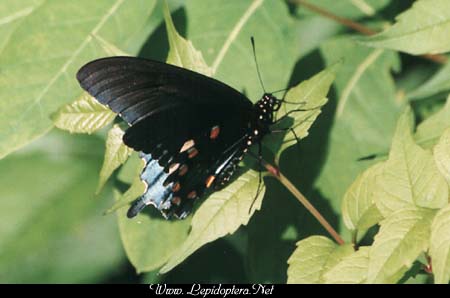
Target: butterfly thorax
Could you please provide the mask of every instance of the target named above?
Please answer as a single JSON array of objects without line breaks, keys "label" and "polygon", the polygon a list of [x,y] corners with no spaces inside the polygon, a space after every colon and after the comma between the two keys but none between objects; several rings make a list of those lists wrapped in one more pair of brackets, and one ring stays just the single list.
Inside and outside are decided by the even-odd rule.
[{"label": "butterfly thorax", "polygon": [[252,143],[256,143],[261,141],[264,136],[270,132],[270,127],[274,122],[274,112],[278,111],[281,105],[281,101],[271,94],[265,93],[259,101],[255,103],[253,107],[254,111],[252,119],[249,126],[248,135],[252,141]]},{"label": "butterfly thorax", "polygon": [[246,133],[239,148],[231,158],[224,165],[224,166],[217,175],[216,188],[220,188],[227,184],[235,172],[239,163],[252,145],[260,143],[265,135],[270,134],[270,125],[274,124],[274,114],[280,107],[282,101],[278,99],[271,94],[265,93],[261,99],[253,105],[253,114]]}]

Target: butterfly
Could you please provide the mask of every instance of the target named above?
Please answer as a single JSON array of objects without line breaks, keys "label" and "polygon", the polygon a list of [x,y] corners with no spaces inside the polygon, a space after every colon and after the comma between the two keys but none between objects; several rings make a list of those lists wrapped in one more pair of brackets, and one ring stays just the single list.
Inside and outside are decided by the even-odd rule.
[{"label": "butterfly", "polygon": [[130,218],[135,216],[148,205],[153,205],[167,218],[185,218],[191,211],[196,201],[207,193],[221,189],[230,181],[240,162],[251,146],[256,144],[261,148],[261,140],[271,132],[271,126],[275,123],[274,113],[279,110],[283,100],[276,98],[272,93],[266,93],[254,104],[242,93],[217,80],[189,70],[161,62],[135,57],[110,57],[92,61],[83,66],[77,73],[77,78],[81,87],[102,104],[107,106],[129,124],[129,128],[124,132],[123,143],[139,152],[145,164],[140,177],[146,186],[144,194],[133,203],[126,214]]}]

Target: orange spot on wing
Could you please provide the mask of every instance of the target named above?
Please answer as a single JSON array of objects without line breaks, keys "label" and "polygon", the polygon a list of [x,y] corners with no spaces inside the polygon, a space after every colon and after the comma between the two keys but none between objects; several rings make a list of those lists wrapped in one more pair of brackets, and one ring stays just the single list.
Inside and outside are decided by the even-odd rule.
[{"label": "orange spot on wing", "polygon": [[210,175],[206,180],[205,185],[206,183],[206,188],[212,187],[211,186],[214,181],[216,177],[212,175]]},{"label": "orange spot on wing", "polygon": [[180,190],[181,186],[179,182],[175,183],[172,187],[172,191],[174,192],[178,192]]},{"label": "orange spot on wing", "polygon": [[210,139],[214,140],[215,139],[219,136],[220,131],[220,127],[219,126],[215,126],[211,129],[210,134]]},{"label": "orange spot on wing", "polygon": [[179,206],[181,202],[181,198],[179,197],[173,197],[171,201],[173,204],[178,206],[178,204]]},{"label": "orange spot on wing", "polygon": [[199,152],[198,151],[195,147],[191,147],[187,152],[188,154],[188,158],[191,159],[195,157]]},{"label": "orange spot on wing", "polygon": [[190,191],[192,192],[188,193],[187,198],[190,199],[195,199],[197,196],[197,192],[195,191]]},{"label": "orange spot on wing", "polygon": [[184,176],[187,172],[188,170],[188,166],[184,164],[183,165],[179,167],[178,175],[180,176]]},{"label": "orange spot on wing", "polygon": [[185,151],[189,149],[195,145],[195,144],[194,140],[190,139],[192,140],[189,140],[185,142],[180,150],[180,153]]}]

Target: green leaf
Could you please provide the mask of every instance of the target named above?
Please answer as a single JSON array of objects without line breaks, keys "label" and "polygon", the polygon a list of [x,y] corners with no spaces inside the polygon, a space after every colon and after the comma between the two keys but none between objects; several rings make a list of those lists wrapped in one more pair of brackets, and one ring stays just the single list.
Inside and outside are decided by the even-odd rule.
[{"label": "green leaf", "polygon": [[0,53],[3,48],[8,42],[11,35],[24,19],[28,16],[37,8],[41,5],[44,0],[22,0],[8,3],[8,5],[1,5],[0,8]]},{"label": "green leaf", "polygon": [[391,72],[398,69],[398,56],[394,53],[386,51],[382,52],[358,45],[349,37],[342,37],[328,41],[322,45],[321,51],[327,65],[331,65],[340,59],[344,61],[336,76],[335,83],[335,98],[331,98],[331,102],[337,103],[336,110],[326,110],[323,116],[329,119],[324,120],[322,135],[318,137],[314,147],[310,149],[312,154],[318,151],[319,146],[326,148],[322,150],[323,165],[314,183],[323,197],[327,198],[335,211],[339,213],[341,208],[341,200],[347,190],[359,174],[367,168],[368,163],[356,161],[361,157],[380,152],[386,152],[389,146],[403,102],[396,100],[396,91]]},{"label": "green leaf", "polygon": [[106,144],[106,150],[103,165],[99,175],[100,177],[96,193],[100,192],[106,182],[115,170],[127,160],[133,150],[125,145],[122,140],[124,133],[122,129],[118,125],[114,125],[112,129],[108,133]]},{"label": "green leaf", "polygon": [[62,130],[66,130],[72,133],[92,133],[106,126],[112,122],[116,116],[109,108],[99,103],[91,96],[85,92],[77,100],[72,103],[66,105],[61,108],[55,113],[51,117],[55,126]]},{"label": "green leaf", "polygon": [[435,283],[440,284],[448,284],[450,277],[450,205],[448,205],[439,211],[436,215],[431,226],[430,251],[429,251],[432,261],[432,265]]},{"label": "green leaf", "polygon": [[[317,74],[308,80],[302,82],[288,91],[285,98],[291,104],[284,104],[281,111],[277,117],[282,117],[290,111],[300,109],[302,110],[289,115],[289,118],[293,119],[293,125],[291,126],[294,130],[298,138],[302,139],[308,136],[308,131],[321,112],[321,108],[328,102],[326,97],[333,82],[341,62],[338,62]],[[275,141],[278,136],[274,134],[268,136],[264,143],[268,143],[274,153],[283,151],[286,148],[296,143],[295,139],[291,133],[286,133],[284,137],[282,145],[280,149],[277,148],[277,142]],[[280,128],[287,128],[286,121],[282,121],[273,129]]]},{"label": "green leaf", "polygon": [[198,249],[204,245],[228,234],[233,234],[241,225],[246,225],[256,210],[260,209],[265,190],[264,186],[254,201],[257,191],[259,178],[259,173],[251,170],[240,175],[236,180],[221,191],[213,193],[200,207],[195,213],[192,220],[192,227],[188,238],[171,257],[161,270],[161,274],[169,271],[179,264]]},{"label": "green leaf", "polygon": [[414,3],[412,7],[405,12],[401,14],[396,18],[397,22],[390,28],[383,32],[372,37],[365,38],[361,42],[367,46],[392,49],[416,55],[431,53],[431,54],[448,52],[450,49],[450,41],[448,37],[450,33],[450,2],[446,0],[419,0]]},{"label": "green leaf", "polygon": [[297,248],[288,260],[289,267],[287,284],[299,284],[322,283],[323,281],[322,277],[325,272],[341,261],[342,258],[352,253],[352,247],[349,245],[339,246],[331,240],[322,236],[312,236],[297,242]]},{"label": "green leaf", "polygon": [[437,143],[439,139],[445,130],[450,127],[450,96],[449,96],[444,107],[438,112],[426,119],[418,125],[416,133],[414,137],[417,142],[422,146],[426,148],[432,147],[433,145]]},{"label": "green leaf", "polygon": [[441,69],[424,83],[420,85],[415,89],[411,92],[407,94],[407,97],[413,100],[423,99],[442,92],[450,90],[450,64],[446,63]]},{"label": "green leaf", "polygon": [[376,185],[375,181],[382,171],[383,169],[384,163],[379,163],[374,165],[361,174],[357,178],[346,192],[342,201],[342,208],[343,220],[349,230],[365,230],[376,224],[383,218],[375,204],[374,196]]},{"label": "green leaf", "polygon": [[[190,223],[190,217],[184,220],[174,221],[169,221],[163,218],[159,212],[155,209],[148,209],[147,212],[141,212],[132,220],[126,217],[127,208],[118,209],[117,216],[122,242],[129,260],[136,269],[137,273],[148,272],[156,269],[163,265],[176,250],[184,239],[186,239]],[[115,193],[116,200],[119,199],[120,193]]]},{"label": "green leaf", "polygon": [[265,88],[269,91],[281,89],[289,84],[292,69],[297,59],[298,52],[295,46],[294,23],[286,5],[283,1],[243,0],[239,1],[219,0],[209,2],[207,11],[203,0],[191,0],[185,2],[185,11],[188,22],[186,29],[186,37],[202,52],[206,62],[213,70],[215,78],[243,92],[254,102],[261,98],[263,91],[257,78],[250,37],[254,36],[256,44],[256,52]]},{"label": "green leaf", "polygon": [[74,75],[81,65],[93,59],[104,55],[103,51],[91,36],[96,35],[127,50],[132,48],[135,54],[140,45],[128,44],[134,33],[146,23],[156,1],[137,0],[129,2],[124,0],[102,1],[68,1],[50,0],[43,3],[22,19],[3,47],[0,56],[1,73],[0,78],[0,128],[0,158],[26,144],[49,131],[53,125],[49,116],[64,104],[73,101],[81,92]]},{"label": "green leaf", "polygon": [[115,45],[102,38],[102,37],[95,34],[93,34],[93,36],[94,40],[98,42],[106,54],[106,55],[111,56],[131,56],[130,54],[122,50]]},{"label": "green leaf", "polygon": [[112,272],[117,272],[123,261],[124,257],[117,231],[117,226],[113,218],[108,218],[101,215],[102,209],[106,207],[112,194],[110,190],[105,190],[102,200],[93,200],[97,177],[96,172],[101,164],[101,155],[102,140],[91,136],[74,136],[58,133],[51,133],[32,146],[0,161],[0,171],[2,178],[0,185],[0,247],[0,279],[5,283],[85,283],[100,282]]},{"label": "green leaf", "polygon": [[[341,17],[352,18],[369,17],[375,15],[377,11],[389,4],[389,0],[346,0],[342,1],[328,0],[315,0],[309,2],[313,4],[328,11],[332,11],[332,13]],[[311,12],[307,9],[302,7],[300,4],[297,9],[306,15],[312,14],[316,14],[315,12]]]},{"label": "green leaf", "polygon": [[345,257],[337,264],[327,272],[323,275],[324,283],[331,284],[362,284],[366,282],[367,278],[369,262],[369,255],[370,247],[360,247],[359,250]]},{"label": "green leaf", "polygon": [[178,66],[198,72],[208,76],[211,76],[214,72],[206,63],[203,58],[202,53],[194,48],[192,42],[185,39],[177,32],[172,20],[169,9],[166,2],[163,8],[164,12],[164,15],[169,42],[170,48],[169,53],[167,59],[167,63],[173,64]]},{"label": "green leaf", "polygon": [[381,175],[378,175],[376,197],[375,201],[379,210],[383,216],[387,217],[393,212],[399,209],[417,206],[429,208],[441,208],[447,204],[448,200],[448,186],[445,180],[440,173],[434,161],[432,154],[415,144],[411,134],[412,128],[413,116],[410,108],[407,108],[404,113],[399,119],[388,161],[384,165]]},{"label": "green leaf", "polygon": [[449,151],[450,145],[450,129],[447,129],[442,135],[440,139],[438,144],[435,146],[433,151],[434,155],[434,159],[438,168],[440,172],[445,178],[448,184],[450,184],[450,149]]},{"label": "green leaf", "polygon": [[375,240],[369,252],[369,265],[367,283],[394,283],[398,281],[421,253],[427,250],[430,234],[431,223],[435,215],[436,211],[422,208],[418,209],[417,208],[411,209],[406,208],[390,213],[389,217],[382,221],[379,233],[375,236]]},{"label": "green leaf", "polygon": [[[105,214],[108,214],[118,210],[119,209],[125,206],[127,206],[132,202],[138,198],[145,192],[146,186],[140,178],[140,175],[136,175],[134,180],[130,187],[128,188],[126,192],[116,199],[115,203],[109,209],[105,211]],[[139,168],[142,169],[142,167]]]}]

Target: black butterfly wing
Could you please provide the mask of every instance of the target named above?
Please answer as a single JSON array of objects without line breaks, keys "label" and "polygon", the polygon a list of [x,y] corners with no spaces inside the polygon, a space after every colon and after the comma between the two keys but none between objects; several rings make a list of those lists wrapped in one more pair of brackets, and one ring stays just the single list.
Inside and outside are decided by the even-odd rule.
[{"label": "black butterfly wing", "polygon": [[83,88],[100,102],[106,105],[119,115],[131,125],[124,137],[124,143],[138,151],[150,152],[159,144],[169,143],[176,148],[186,140],[200,134],[205,127],[216,125],[227,128],[232,132],[224,131],[231,140],[241,133],[249,119],[252,104],[244,95],[232,88],[216,80],[188,70],[171,65],[146,59],[131,57],[111,57],[93,61],[82,67],[78,73],[77,78]]},{"label": "black butterfly wing", "polygon": [[[207,179],[225,164],[231,162],[230,155],[235,159],[240,155],[240,142],[245,135],[252,111],[252,103],[241,93],[218,81],[194,72],[171,65],[145,59],[129,57],[111,57],[97,60],[89,63],[80,69],[77,76],[81,86],[101,103],[108,106],[130,124],[124,136],[124,143],[142,153],[142,157],[147,161],[140,178],[147,184],[147,189],[143,196],[133,204],[128,213],[130,217],[134,216],[148,204],[153,204],[168,217],[175,215],[181,218],[188,214],[196,198],[200,197],[209,185]],[[210,135],[213,129],[220,129],[220,134],[214,138]],[[191,148],[182,148],[190,141],[194,142]],[[191,153],[192,148],[196,149],[196,154]]]}]

